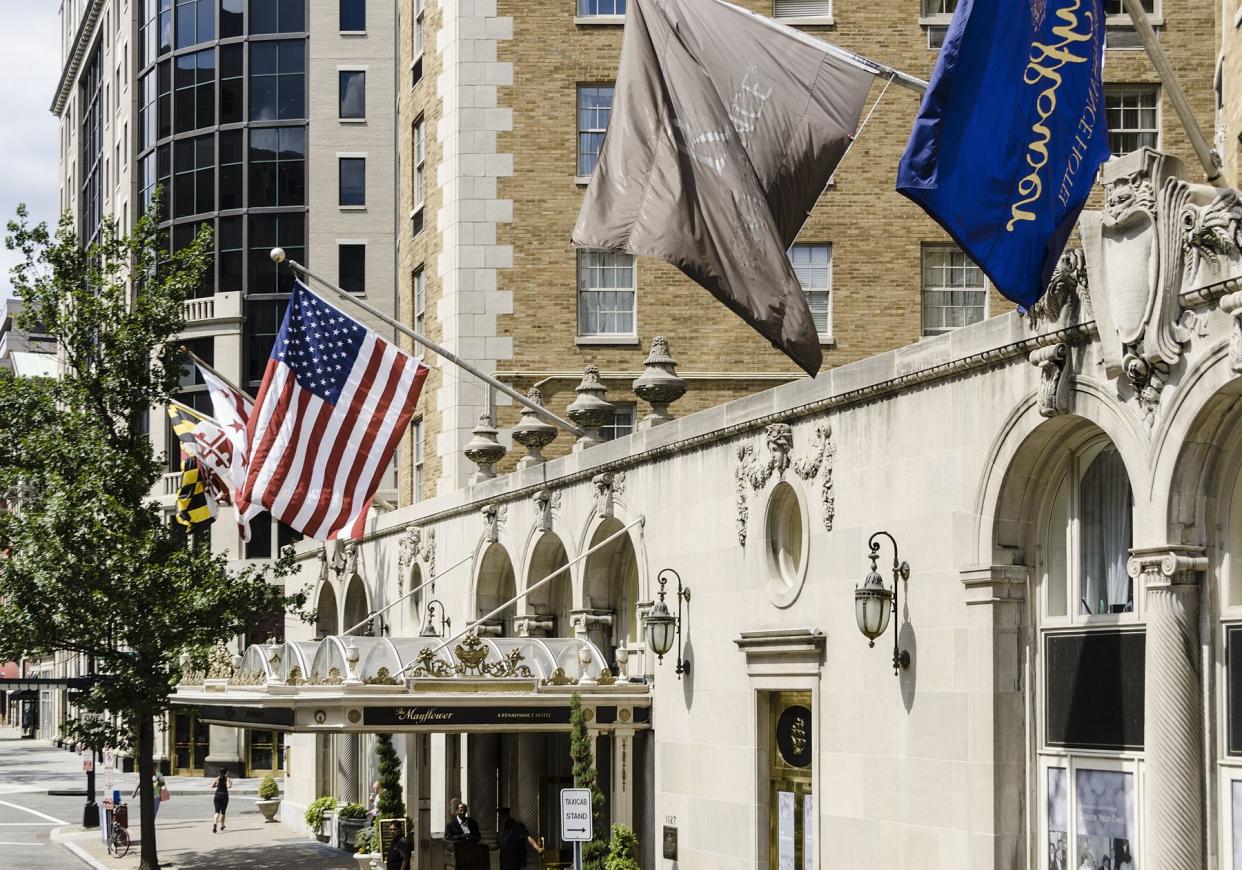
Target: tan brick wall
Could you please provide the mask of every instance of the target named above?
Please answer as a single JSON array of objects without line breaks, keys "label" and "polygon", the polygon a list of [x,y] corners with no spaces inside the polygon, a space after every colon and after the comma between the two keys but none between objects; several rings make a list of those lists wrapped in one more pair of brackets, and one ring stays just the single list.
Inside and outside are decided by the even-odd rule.
[{"label": "tan brick wall", "polygon": [[[440,3],[428,2],[425,7],[422,76],[417,85],[412,86],[414,4],[402,0],[399,19],[398,94],[399,206],[397,211],[399,312],[403,323],[414,323],[413,275],[419,267],[424,270],[426,302],[425,331],[430,340],[441,340],[440,329],[435,316],[436,306],[443,293],[435,262],[441,248],[436,219],[443,197],[435,182],[441,151],[435,130],[441,117],[441,105],[436,94],[436,80],[441,70],[441,58],[436,49],[436,36],[441,20]],[[432,497],[441,464],[435,449],[435,434],[439,429],[439,416],[434,400],[446,371],[438,367],[436,358],[406,339],[403,345],[416,354],[423,353],[430,369],[418,406],[424,425],[424,466],[422,499]],[[413,237],[411,220],[414,162],[413,123],[421,116],[424,122],[425,142],[423,230]],[[399,501],[403,505],[413,502],[413,443],[408,433],[399,450]]]},{"label": "tan brick wall", "polygon": [[[513,199],[513,222],[498,228],[497,243],[513,245],[514,267],[501,273],[500,289],[513,292],[513,315],[498,317],[499,334],[513,337],[512,384],[524,389],[545,373],[575,371],[592,362],[606,372],[639,372],[652,336],[667,335],[682,372],[797,373],[794,365],[678,271],[651,258],[638,259],[637,331],[641,346],[576,345],[576,257],[567,242],[585,190],[575,182],[577,84],[612,81],[621,44],[622,26],[575,25],[573,0],[497,0],[497,15],[513,18],[513,40],[499,43],[498,60],[513,63],[513,86],[499,88],[499,104],[513,109],[513,130],[498,135],[497,150],[513,154],[513,176],[499,180],[498,196]],[[921,247],[927,243],[948,242],[947,237],[919,208],[894,192],[896,168],[920,100],[916,93],[893,85],[807,223],[799,240],[833,244],[833,346],[825,348],[825,365],[832,367],[918,340],[921,334]],[[834,26],[804,28],[810,33],[924,78],[930,75],[937,53],[929,49],[917,2],[857,3],[837,2]],[[1205,130],[1214,128],[1212,79],[1217,46],[1215,6],[1208,0],[1164,0],[1159,36]],[[696,381],[674,411],[683,414],[774,385],[770,380]],[[1109,51],[1104,74],[1108,82],[1133,84],[1157,81],[1143,51]],[[1183,158],[1194,173],[1193,154],[1166,96],[1161,105],[1161,147]],[[573,397],[571,379],[546,383],[543,392],[548,405],[561,412]],[[627,380],[611,380],[610,400],[635,401]],[[989,316],[1009,311],[1013,306],[993,291],[989,295]],[[516,424],[519,409],[505,406],[499,413],[502,428]],[[553,456],[567,450],[571,439],[563,434],[547,452]],[[747,0],[744,6],[770,14],[770,5]]]}]

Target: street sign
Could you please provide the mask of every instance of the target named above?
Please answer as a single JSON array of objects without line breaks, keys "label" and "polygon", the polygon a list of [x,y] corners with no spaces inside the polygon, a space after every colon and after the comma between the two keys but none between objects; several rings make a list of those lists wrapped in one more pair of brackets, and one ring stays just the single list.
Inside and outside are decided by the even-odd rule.
[{"label": "street sign", "polygon": [[88,750],[81,753],[82,763],[82,770],[85,772],[92,772],[94,768],[94,756],[93,751]]},{"label": "street sign", "polygon": [[111,791],[113,787],[115,767],[115,755],[112,749],[105,749],[103,755],[103,789],[105,794]]},{"label": "street sign", "polygon": [[561,792],[561,840],[565,842],[585,842],[593,839],[593,819],[591,793],[589,789],[581,788],[563,788]]}]

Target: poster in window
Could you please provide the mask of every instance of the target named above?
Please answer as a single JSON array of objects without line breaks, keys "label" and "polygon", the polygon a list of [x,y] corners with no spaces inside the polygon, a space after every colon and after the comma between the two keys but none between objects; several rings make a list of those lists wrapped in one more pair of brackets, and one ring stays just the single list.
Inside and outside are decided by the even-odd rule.
[{"label": "poster in window", "polygon": [[777,832],[778,870],[795,870],[795,793],[787,791],[778,791],[778,827]]},{"label": "poster in window", "polygon": [[1050,767],[1047,771],[1047,794],[1048,870],[1075,870],[1069,866],[1068,831],[1068,779],[1066,769],[1061,767]]},{"label": "poster in window", "polygon": [[1075,784],[1076,792],[1077,870],[1136,870],[1135,847],[1133,840],[1135,811],[1133,777],[1130,773],[1079,768],[1076,772]]},{"label": "poster in window", "polygon": [[1232,862],[1231,867],[1235,870],[1242,870],[1242,781],[1236,780],[1231,783],[1232,797],[1231,803],[1232,813]]},{"label": "poster in window", "polygon": [[813,794],[807,793],[803,797],[803,844],[804,870],[814,870],[815,866],[814,833],[815,825]]}]

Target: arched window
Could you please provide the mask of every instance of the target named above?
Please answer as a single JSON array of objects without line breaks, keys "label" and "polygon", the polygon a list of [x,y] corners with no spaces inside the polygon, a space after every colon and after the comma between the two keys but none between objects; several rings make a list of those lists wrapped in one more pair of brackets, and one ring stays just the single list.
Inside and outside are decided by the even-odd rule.
[{"label": "arched window", "polygon": [[[496,543],[489,546],[483,557],[478,579],[476,613],[474,618],[482,618],[515,597],[516,593],[515,575],[509,554],[501,544]],[[508,637],[514,636],[514,617],[516,604],[511,604],[501,612],[492,616],[479,627],[479,635],[490,634]]]},{"label": "arched window", "polygon": [[1133,497],[1125,465],[1116,447],[1101,437],[1066,454],[1039,521],[1037,579],[1042,591],[1036,602],[1038,621],[1037,673],[1032,708],[1036,712],[1038,751],[1039,866],[1071,870],[1088,867],[1127,870],[1140,866],[1140,774],[1144,752],[1143,713],[1145,633],[1139,620],[1141,607],[1127,567],[1133,542]]},{"label": "arched window", "polygon": [[[530,593],[527,599],[527,613],[544,625],[551,624],[546,630],[549,636],[566,637],[573,635],[570,614],[572,603],[570,571],[565,570]],[[565,548],[560,538],[552,532],[545,532],[535,545],[527,577],[528,589],[566,565],[568,561]]]},{"label": "arched window", "polygon": [[[642,641],[642,632],[637,610],[639,581],[637,557],[629,534],[620,536],[588,557],[584,571],[583,606],[587,612],[585,620],[588,636],[604,653],[610,663],[615,661],[615,650],[622,645],[635,649]],[[592,547],[624,528],[619,520],[611,518],[601,523],[591,538]]]},{"label": "arched window", "polygon": [[316,606],[316,638],[322,638],[339,633],[337,599],[333,588],[330,583],[324,583],[320,591]]}]

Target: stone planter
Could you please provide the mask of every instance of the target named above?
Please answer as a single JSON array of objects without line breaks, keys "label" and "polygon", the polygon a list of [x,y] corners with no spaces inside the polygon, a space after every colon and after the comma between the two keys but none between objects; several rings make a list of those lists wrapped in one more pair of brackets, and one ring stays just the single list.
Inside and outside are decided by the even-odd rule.
[{"label": "stone planter", "polygon": [[355,853],[354,858],[357,863],[358,870],[371,870],[382,867],[381,862],[381,854],[377,852],[371,853]]},{"label": "stone planter", "polygon": [[346,818],[338,818],[336,823],[338,831],[337,847],[352,852],[354,847],[354,839],[358,832],[369,823],[365,817],[360,819]]},{"label": "stone planter", "polygon": [[272,823],[276,822],[276,816],[281,802],[279,798],[267,800],[256,800],[256,806],[263,816],[266,823]]},{"label": "stone planter", "polygon": [[336,828],[335,813],[326,813],[320,826],[314,833],[317,840],[322,843],[328,843],[332,841]]}]

